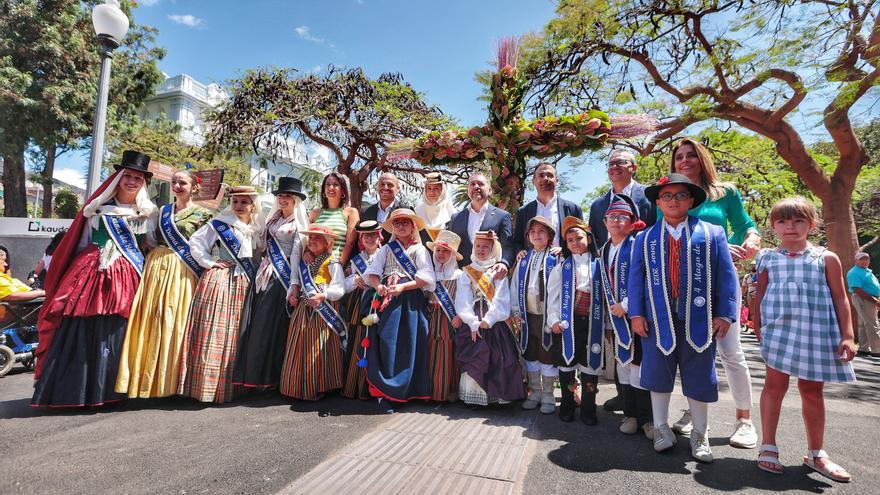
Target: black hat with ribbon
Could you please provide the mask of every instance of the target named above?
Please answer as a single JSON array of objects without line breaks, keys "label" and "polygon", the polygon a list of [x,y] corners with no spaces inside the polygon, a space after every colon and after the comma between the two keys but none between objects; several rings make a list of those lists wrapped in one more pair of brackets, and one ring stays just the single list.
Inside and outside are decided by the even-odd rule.
[{"label": "black hat with ribbon", "polygon": [[300,199],[305,200],[307,196],[302,190],[302,182],[300,179],[293,177],[280,177],[278,181],[278,188],[271,192],[276,196],[281,193],[292,194],[298,196]]},{"label": "black hat with ribbon", "polygon": [[118,171],[122,169],[129,169],[143,173],[147,179],[151,178],[154,174],[147,169],[151,160],[151,159],[148,155],[132,150],[124,150],[120,164],[114,165],[114,168]]},{"label": "black hat with ribbon", "polygon": [[654,185],[648,186],[645,190],[645,194],[646,198],[653,202],[657,202],[659,196],[660,190],[667,186],[679,184],[687,187],[693,198],[693,203],[691,209],[696,208],[706,200],[707,194],[703,188],[693,182],[686,175],[675,173],[671,173],[660,178]]}]

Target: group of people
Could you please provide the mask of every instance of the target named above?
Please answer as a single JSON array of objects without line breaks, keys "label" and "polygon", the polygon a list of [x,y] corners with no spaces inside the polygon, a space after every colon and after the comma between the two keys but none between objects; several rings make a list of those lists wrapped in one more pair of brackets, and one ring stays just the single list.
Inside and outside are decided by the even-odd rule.
[{"label": "group of people", "polygon": [[[397,177],[383,172],[376,186],[379,202],[360,212],[351,207],[345,178],[331,171],[321,183],[320,207],[306,213],[301,182],[294,178],[280,178],[272,211],[265,216],[253,187],[231,187],[229,206],[217,215],[191,202],[200,184],[196,175],[182,169],[172,176],[173,203],[157,208],[147,196],[149,156],[126,151],[116,171],[89,199],[56,251],[46,280],[33,404],[39,406],[87,406],[128,398],[153,398],[178,394],[206,402],[228,402],[244,389],[273,389],[296,400],[318,400],[334,390],[347,397],[375,400],[383,412],[410,400],[461,401],[474,407],[514,402],[569,421],[597,424],[598,375],[613,367],[617,394],[603,407],[623,411],[622,434],[644,433],[658,453],[672,448],[680,434],[689,435],[692,456],[703,463],[714,460],[707,436],[709,403],[719,400],[715,358],[720,356],[736,405],[736,426],[729,443],[739,448],[757,447],[757,434],[750,418],[751,380],[739,337],[741,290],[734,262],[757,257],[757,325],[768,375],[761,397],[762,437],[758,467],[781,474],[775,433],[789,376],[798,377],[810,450],[803,463],[833,479],[847,482],[851,476],[822,450],[824,427],[823,382],[855,380],[851,363],[855,350],[841,266],[835,254],[806,240],[818,223],[814,206],[802,198],[786,199],[773,207],[770,225],[782,241],[778,248],[760,250],[761,237],[734,185],[720,182],[709,152],[697,140],[683,139],[673,147],[669,173],[650,186],[635,182],[636,156],[620,149],[611,153],[607,166],[611,189],[592,203],[586,221],[580,207],[559,197],[557,171],[551,163],[539,163],[532,179],[538,196],[513,216],[489,203],[492,191],[488,176],[475,172],[467,182],[468,206],[458,212],[450,203],[441,174],[427,174],[421,203],[413,209],[399,201]],[[678,373],[690,409],[670,425],[670,400]],[[558,409],[554,393],[557,381],[562,391]]]}]

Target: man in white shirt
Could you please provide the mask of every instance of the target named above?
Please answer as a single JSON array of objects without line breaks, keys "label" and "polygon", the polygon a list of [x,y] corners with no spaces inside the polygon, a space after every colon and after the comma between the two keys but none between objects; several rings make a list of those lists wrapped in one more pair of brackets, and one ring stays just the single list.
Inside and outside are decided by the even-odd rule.
[{"label": "man in white shirt", "polygon": [[490,230],[495,231],[502,246],[502,259],[498,262],[493,270],[496,278],[504,277],[512,263],[515,252],[511,244],[512,221],[511,214],[488,203],[492,193],[490,182],[486,175],[478,172],[472,175],[468,181],[468,195],[471,203],[464,209],[455,214],[447,225],[447,229],[457,234],[462,240],[459,251],[463,258],[459,263],[459,267],[469,266],[472,247],[477,231],[485,231]]},{"label": "man in white shirt", "polygon": [[638,209],[638,217],[648,226],[654,225],[657,217],[656,206],[645,197],[644,191],[646,186],[634,180],[634,176],[637,170],[637,162],[634,154],[628,150],[616,149],[610,153],[607,165],[607,173],[612,186],[609,191],[592,202],[589,211],[589,224],[599,246],[604,245],[608,238],[607,230],[603,222],[605,212],[609,206],[612,194],[623,194],[632,199]]},{"label": "man in white shirt", "polygon": [[[399,208],[412,209],[409,205],[403,204],[397,200],[397,196],[399,189],[399,185],[398,178],[392,173],[385,172],[380,175],[376,187],[378,194],[379,202],[368,207],[362,212],[360,220],[374,220],[380,223],[384,222],[392,211]],[[383,238],[386,243],[390,237],[390,233],[383,231]]]},{"label": "man in white shirt", "polygon": [[537,165],[532,181],[537,191],[537,199],[523,206],[517,213],[513,241],[515,252],[525,251],[526,241],[525,237],[528,221],[537,216],[543,217],[549,221],[557,233],[551,241],[550,246],[557,248],[562,246],[562,239],[559,233],[563,218],[569,215],[583,220],[583,213],[581,207],[575,203],[560,198],[557,193],[558,178],[555,166],[548,162],[542,162]]}]

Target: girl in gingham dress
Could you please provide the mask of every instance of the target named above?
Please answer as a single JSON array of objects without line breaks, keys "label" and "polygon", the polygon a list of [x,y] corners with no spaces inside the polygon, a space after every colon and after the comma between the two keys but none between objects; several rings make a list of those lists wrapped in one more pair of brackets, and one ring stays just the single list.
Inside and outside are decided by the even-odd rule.
[{"label": "girl in gingham dress", "polygon": [[818,222],[815,206],[802,197],[784,199],[775,205],[770,214],[771,226],[781,241],[779,248],[762,250],[758,258],[757,303],[760,309],[755,322],[756,334],[761,342],[761,352],[766,364],[766,379],[760,402],[763,438],[757,464],[760,469],[775,474],[783,473],[775,438],[783,398],[787,390],[790,376],[797,377],[807,435],[808,454],[802,463],[834,481],[849,482],[852,476],[842,467],[830,461],[823,447],[825,414],[823,398],[823,382],[847,382],[856,380],[851,363],[856,350],[840,260],[832,251],[811,245],[806,237]]}]

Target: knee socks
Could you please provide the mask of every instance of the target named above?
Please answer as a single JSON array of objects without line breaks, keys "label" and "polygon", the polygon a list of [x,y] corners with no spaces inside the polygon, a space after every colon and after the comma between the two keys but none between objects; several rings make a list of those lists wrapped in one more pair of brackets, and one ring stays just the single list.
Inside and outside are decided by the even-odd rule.
[{"label": "knee socks", "polygon": [[708,421],[708,403],[695,400],[696,399],[688,398],[689,405],[693,423],[693,430],[699,432],[703,437],[706,434]]},{"label": "knee socks", "polygon": [[650,396],[655,427],[658,427],[665,424],[668,424],[669,409],[671,397],[671,393],[664,393],[651,391]]}]

